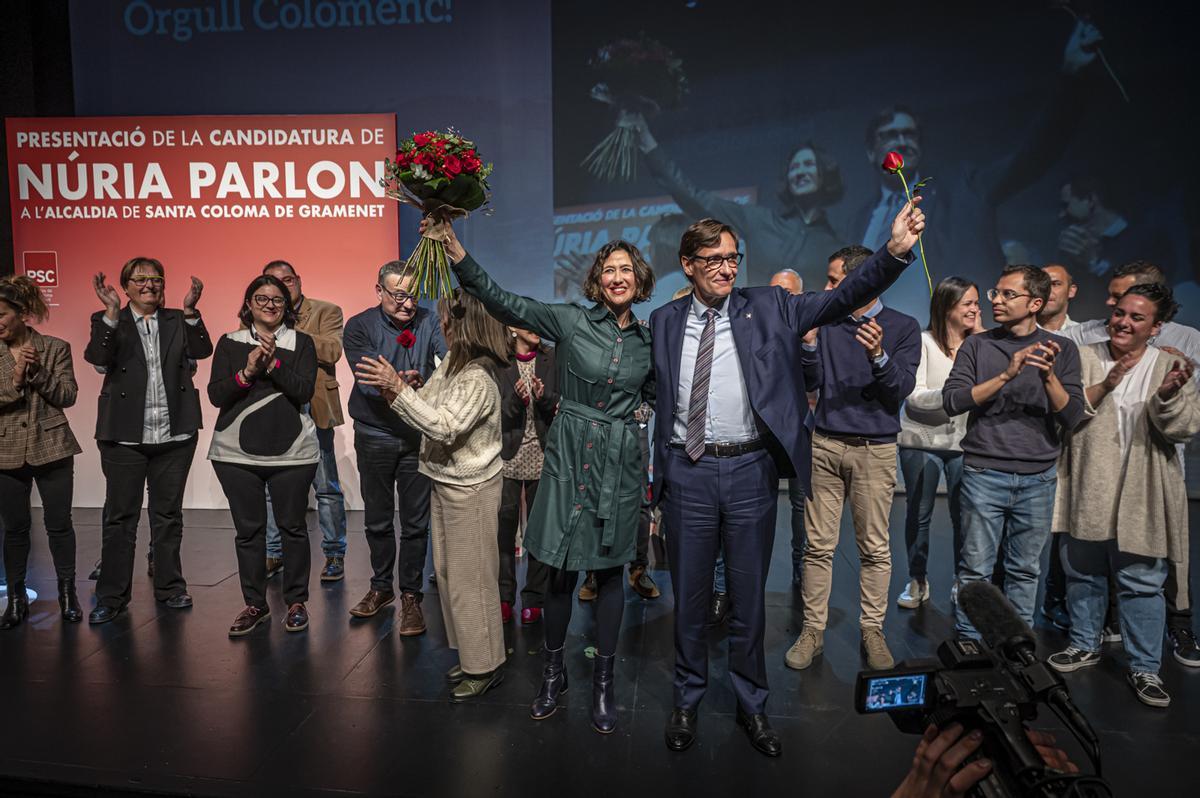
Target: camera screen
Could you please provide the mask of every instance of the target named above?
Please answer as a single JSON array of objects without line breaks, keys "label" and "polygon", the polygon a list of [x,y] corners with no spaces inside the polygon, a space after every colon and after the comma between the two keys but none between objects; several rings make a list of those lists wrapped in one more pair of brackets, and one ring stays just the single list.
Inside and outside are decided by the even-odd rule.
[{"label": "camera screen", "polygon": [[900,708],[920,707],[924,706],[928,674],[909,675],[875,678],[868,681],[865,708],[867,712],[884,711]]}]

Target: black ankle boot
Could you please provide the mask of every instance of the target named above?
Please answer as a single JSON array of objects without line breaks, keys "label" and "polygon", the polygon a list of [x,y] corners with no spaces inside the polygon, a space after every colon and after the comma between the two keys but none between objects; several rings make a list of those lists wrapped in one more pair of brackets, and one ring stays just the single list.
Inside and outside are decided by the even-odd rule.
[{"label": "black ankle boot", "polygon": [[532,704],[530,714],[533,719],[540,720],[550,717],[557,709],[560,695],[566,691],[568,687],[567,675],[563,665],[564,650],[561,646],[558,650],[544,649],[544,657],[543,682]]},{"label": "black ankle boot", "polygon": [[601,656],[597,654],[594,659],[592,706],[592,717],[594,729],[603,734],[609,734],[615,729],[617,718],[613,679],[613,671],[615,655]]},{"label": "black ankle boot", "polygon": [[61,615],[65,621],[74,623],[82,620],[83,614],[78,601],[74,579],[58,579],[58,590]]},{"label": "black ankle boot", "polygon": [[0,623],[0,628],[5,630],[14,628],[22,623],[28,615],[28,599],[24,584],[10,584],[8,591],[8,604]]}]

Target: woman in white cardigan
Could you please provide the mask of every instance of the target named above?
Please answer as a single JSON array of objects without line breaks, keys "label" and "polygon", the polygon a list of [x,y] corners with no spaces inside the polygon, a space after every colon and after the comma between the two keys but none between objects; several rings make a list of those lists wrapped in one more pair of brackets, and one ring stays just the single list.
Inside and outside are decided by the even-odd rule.
[{"label": "woman in white cardigan", "polygon": [[929,599],[930,591],[927,575],[930,524],[940,477],[945,473],[953,535],[953,551],[956,565],[962,546],[960,502],[963,454],[960,443],[966,429],[966,414],[950,418],[943,409],[942,388],[963,341],[980,327],[979,287],[965,279],[951,276],[939,282],[931,298],[929,329],[922,333],[922,356],[917,370],[914,390],[906,401],[897,442],[906,495],[905,536],[910,580],[896,602],[901,608],[914,609]]},{"label": "woman in white cardigan", "polygon": [[1128,681],[1143,704],[1166,708],[1171,701],[1159,675],[1165,623],[1164,586],[1169,568],[1177,568],[1181,586],[1187,584],[1187,498],[1182,465],[1174,447],[1200,432],[1200,398],[1192,381],[1193,364],[1175,350],[1160,350],[1148,344],[1177,310],[1169,287],[1142,283],[1129,289],[1112,311],[1108,323],[1110,340],[1080,347],[1081,373],[1091,417],[1070,435],[1060,456],[1053,530],[1066,530],[1056,536],[1067,581],[1067,599],[1071,620],[1068,648],[1049,657],[1048,664],[1063,673],[1098,664],[1111,573],[1115,577],[1123,645],[1128,661]]},{"label": "woman in white cardigan", "polygon": [[498,584],[499,556],[496,544],[502,481],[500,396],[494,374],[508,363],[508,350],[503,326],[488,314],[478,299],[458,292],[455,297],[440,299],[438,311],[450,352],[420,391],[406,383],[385,359],[364,358],[356,367],[356,377],[364,384],[377,387],[396,413],[423,435],[419,458],[419,471],[431,479],[431,535],[435,571],[449,646],[459,652],[459,663],[446,674],[453,687],[451,701],[462,702],[476,697],[501,683],[505,651]]}]

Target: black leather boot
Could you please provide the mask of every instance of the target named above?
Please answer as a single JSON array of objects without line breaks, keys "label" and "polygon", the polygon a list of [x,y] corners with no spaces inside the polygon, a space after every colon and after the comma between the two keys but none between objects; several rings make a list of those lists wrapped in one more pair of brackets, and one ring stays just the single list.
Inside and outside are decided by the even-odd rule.
[{"label": "black leather boot", "polygon": [[28,599],[24,584],[10,584],[8,591],[8,603],[0,623],[0,628],[5,630],[17,627],[28,617]]},{"label": "black leather boot", "polygon": [[567,675],[564,666],[564,650],[561,646],[558,650],[544,649],[544,657],[543,682],[531,706],[530,714],[533,719],[540,720],[550,717],[557,709],[560,695],[566,691],[568,687]]},{"label": "black leather boot", "polygon": [[594,658],[592,705],[592,717],[594,729],[603,734],[608,734],[614,731],[617,719],[613,675],[615,655],[601,656],[597,654]]},{"label": "black leather boot", "polygon": [[64,620],[71,623],[80,622],[84,615],[78,601],[74,579],[58,579],[58,592],[61,615]]}]

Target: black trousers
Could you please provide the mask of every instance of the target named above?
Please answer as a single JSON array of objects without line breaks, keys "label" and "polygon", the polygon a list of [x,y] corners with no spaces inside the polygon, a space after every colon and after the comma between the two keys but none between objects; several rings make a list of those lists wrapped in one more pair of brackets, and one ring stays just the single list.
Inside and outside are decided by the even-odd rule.
[{"label": "black trousers", "polygon": [[154,564],[154,597],[162,602],[188,589],[183,576],[180,553],[183,529],[182,503],[186,484],[197,442],[194,436],[187,440],[173,443],[128,445],[107,441],[98,441],[103,472],[106,478],[106,494],[101,557],[103,564],[96,588],[97,604],[121,609],[130,601],[137,532],[143,497],[148,492],[149,521]]},{"label": "black trousers", "polygon": [[262,609],[267,608],[266,535],[267,512],[265,489],[270,491],[275,522],[280,531],[283,557],[282,592],[286,605],[308,601],[311,555],[305,516],[309,489],[319,464],[272,467],[213,462],[214,470],[228,500],[236,532],[235,540],[240,580],[245,604]]},{"label": "black trousers", "polygon": [[[499,581],[500,600],[511,605],[515,603],[517,583],[515,549],[515,541],[523,506],[527,515],[536,495],[539,480],[520,480],[504,478],[502,483],[501,500],[499,511],[498,542],[500,560]],[[547,566],[528,556],[525,588],[521,592],[521,607],[542,608],[547,585],[548,571]]]},{"label": "black trousers", "polygon": [[0,520],[5,530],[3,541],[4,565],[8,584],[15,586],[25,585],[31,541],[31,490],[35,481],[42,500],[44,520],[57,578],[61,580],[74,580],[76,540],[72,522],[73,474],[73,456],[38,466],[26,465],[17,469],[0,471]]},{"label": "black trousers", "polygon": [[393,574],[397,569],[397,545],[395,531],[396,501],[399,497],[400,532],[398,582],[400,591],[422,597],[423,571],[428,547],[431,484],[429,479],[418,472],[418,452],[401,439],[355,433],[355,447],[364,507],[365,534],[370,551],[372,570],[371,589],[392,593]]}]

